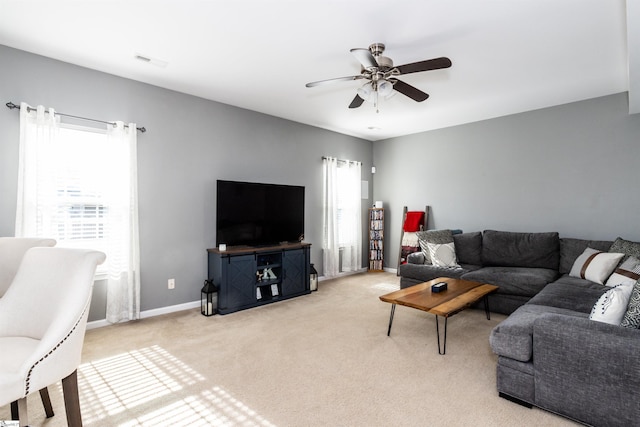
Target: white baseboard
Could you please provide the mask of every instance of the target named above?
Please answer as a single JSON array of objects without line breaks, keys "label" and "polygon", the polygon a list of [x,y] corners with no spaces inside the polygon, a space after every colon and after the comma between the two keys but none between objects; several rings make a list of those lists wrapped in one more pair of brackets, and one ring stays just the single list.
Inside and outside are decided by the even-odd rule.
[{"label": "white baseboard", "polygon": [[[171,306],[143,311],[140,314],[140,319],[181,311],[200,307],[200,300]],[[100,319],[102,320],[91,321],[87,323],[87,330],[94,329],[111,325],[106,319]],[[336,277],[340,277],[358,273],[366,272],[367,268],[363,268],[356,271],[339,273]],[[323,276],[318,277],[318,281],[329,280]],[[384,269],[389,271],[395,273],[395,269]]]},{"label": "white baseboard", "polygon": [[345,272],[341,272],[336,275],[331,277],[319,276],[318,279],[319,283],[321,281],[328,280],[336,278],[343,277],[350,275],[367,272],[367,268],[362,268],[360,269],[355,271]]},{"label": "white baseboard", "polygon": [[[196,308],[200,307],[201,301],[195,301],[181,304],[153,309],[140,312],[140,319],[142,319],[156,316],[180,311]],[[111,325],[111,323],[107,322],[105,318],[100,320],[92,321],[87,323],[87,330],[92,329],[98,328]]]},{"label": "white baseboard", "polygon": [[100,319],[102,320],[91,321],[87,323],[87,327],[86,328],[87,330],[99,328],[111,325],[111,323],[107,322],[106,319]]}]

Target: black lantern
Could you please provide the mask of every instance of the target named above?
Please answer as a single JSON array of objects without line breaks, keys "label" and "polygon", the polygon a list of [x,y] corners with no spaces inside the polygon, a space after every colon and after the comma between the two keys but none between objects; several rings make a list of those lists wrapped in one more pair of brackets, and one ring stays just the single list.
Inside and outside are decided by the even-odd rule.
[{"label": "black lantern", "polygon": [[310,264],[310,290],[313,291],[317,291],[318,279],[318,274],[315,268],[314,269],[314,264]]},{"label": "black lantern", "polygon": [[213,282],[213,280],[205,280],[204,285],[201,291],[201,314],[205,316],[210,316],[216,313],[217,301],[214,303],[213,299],[214,295],[217,291],[217,287]]}]

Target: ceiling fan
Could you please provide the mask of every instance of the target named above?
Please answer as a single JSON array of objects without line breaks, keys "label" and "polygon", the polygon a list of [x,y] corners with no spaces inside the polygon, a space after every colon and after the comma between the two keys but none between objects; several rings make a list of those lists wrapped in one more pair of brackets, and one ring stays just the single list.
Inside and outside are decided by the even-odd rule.
[{"label": "ceiling fan", "polygon": [[385,49],[385,45],[381,43],[375,43],[366,48],[356,48],[349,50],[362,65],[361,73],[357,75],[330,79],[307,83],[305,87],[313,87],[341,81],[360,80],[364,79],[368,81],[357,90],[357,94],[350,104],[348,108],[359,108],[365,100],[373,103],[378,108],[378,95],[387,98],[393,95],[397,91],[418,102],[426,100],[429,95],[414,87],[396,78],[398,76],[413,73],[451,67],[452,63],[449,58],[443,57],[416,62],[398,66],[394,66],[390,58],[382,55]]}]

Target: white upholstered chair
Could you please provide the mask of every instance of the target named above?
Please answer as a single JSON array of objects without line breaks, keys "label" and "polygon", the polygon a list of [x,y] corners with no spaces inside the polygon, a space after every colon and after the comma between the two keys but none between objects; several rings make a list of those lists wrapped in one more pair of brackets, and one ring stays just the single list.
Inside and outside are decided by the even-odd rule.
[{"label": "white upholstered chair", "polygon": [[[44,238],[1,237],[0,237],[0,298],[2,297],[12,282],[24,255],[27,250],[33,247],[50,247],[55,246],[56,242],[54,239]],[[43,388],[40,392],[46,415],[50,417],[54,415],[47,388]],[[17,419],[17,401],[12,404],[12,415]]]},{"label": "white upholstered chair", "polygon": [[36,238],[0,237],[0,298],[2,297],[12,282],[24,255],[27,250],[33,247],[50,247],[55,246],[56,242],[54,239]]},{"label": "white upholstered chair", "polygon": [[82,425],[77,384],[77,368],[80,362],[96,267],[106,259],[105,254],[92,250],[73,249],[50,247],[38,247],[27,250],[13,281],[0,301],[0,382],[0,407],[16,401],[21,425],[28,425],[26,398],[30,394],[62,380],[64,399],[68,425],[73,427]]}]

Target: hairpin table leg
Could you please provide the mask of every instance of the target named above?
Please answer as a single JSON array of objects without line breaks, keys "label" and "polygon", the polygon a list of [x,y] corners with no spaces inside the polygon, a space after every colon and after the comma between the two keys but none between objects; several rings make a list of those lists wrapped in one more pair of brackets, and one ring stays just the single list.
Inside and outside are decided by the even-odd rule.
[{"label": "hairpin table leg", "polygon": [[485,295],[483,299],[484,299],[484,306],[487,320],[490,320],[490,313],[488,299],[488,295]]},{"label": "hairpin table leg", "polygon": [[388,327],[388,331],[387,335],[390,336],[390,333],[392,325],[396,304],[392,304],[391,310],[389,323]]},{"label": "hairpin table leg", "polygon": [[441,346],[439,328],[439,324],[438,317],[437,315],[435,316],[436,320],[436,327],[438,346],[438,353],[443,356],[446,352],[446,348],[447,328],[447,323],[448,317],[444,317],[444,333],[442,349],[441,351]]}]

